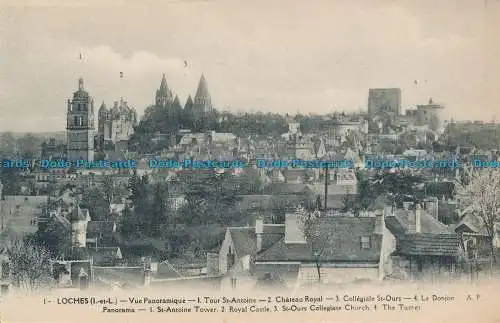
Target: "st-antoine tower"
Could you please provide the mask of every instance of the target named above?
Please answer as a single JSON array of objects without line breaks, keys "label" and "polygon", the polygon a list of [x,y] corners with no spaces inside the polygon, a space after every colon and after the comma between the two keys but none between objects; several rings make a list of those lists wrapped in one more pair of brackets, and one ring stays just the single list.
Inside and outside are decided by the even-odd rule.
[{"label": "st-antoine tower", "polygon": [[67,108],[67,158],[72,161],[79,160],[83,160],[94,161],[94,138],[95,134],[94,117],[94,103],[93,99],[85,89],[83,77],[78,80],[78,90],[74,92],[72,100],[68,99]]}]

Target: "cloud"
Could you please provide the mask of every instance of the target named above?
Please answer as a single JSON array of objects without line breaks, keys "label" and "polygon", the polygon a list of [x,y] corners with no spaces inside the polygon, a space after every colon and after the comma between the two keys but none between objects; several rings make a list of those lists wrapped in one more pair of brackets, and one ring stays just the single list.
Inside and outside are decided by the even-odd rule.
[{"label": "cloud", "polygon": [[[48,8],[7,8],[0,23],[0,107],[3,117],[0,121],[1,129],[43,131],[64,129],[66,102],[76,88],[78,77],[84,76],[86,86],[99,105],[102,100],[109,104],[123,97],[140,112],[153,101],[162,73],[166,73],[169,87],[184,101],[189,94],[194,94],[200,75],[205,74],[215,106],[221,108],[228,106],[235,110],[261,109],[279,112],[330,112],[333,107],[348,111],[366,107],[368,87],[402,87],[404,105],[426,102],[429,96],[447,105],[445,113],[456,118],[489,118],[498,108],[500,97],[496,90],[500,77],[494,71],[500,67],[498,53],[500,46],[495,38],[485,36],[487,31],[493,33],[498,24],[492,18],[499,6],[490,8],[490,18],[486,20],[481,6],[474,7],[470,2],[455,0],[455,7],[426,5],[431,1],[408,0],[403,3],[380,0],[351,2],[320,0],[307,2],[295,0],[279,1],[220,1],[202,2],[152,2],[148,7],[128,0],[114,4],[111,15],[109,7],[80,8],[76,10],[59,5]],[[469,109],[479,105],[482,109]]]}]

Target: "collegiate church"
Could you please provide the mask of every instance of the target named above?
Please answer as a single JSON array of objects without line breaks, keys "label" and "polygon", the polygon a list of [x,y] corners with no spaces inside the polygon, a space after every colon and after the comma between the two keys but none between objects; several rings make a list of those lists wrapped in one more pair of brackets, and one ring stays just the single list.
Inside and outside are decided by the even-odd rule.
[{"label": "collegiate church", "polygon": [[[95,127],[94,100],[89,93],[85,90],[83,77],[78,82],[78,90],[73,93],[73,99],[68,99],[67,116],[67,160],[84,160],[93,161],[95,152],[126,151],[129,139],[137,122],[137,114],[135,109],[122,99],[114,102],[113,106],[109,110],[103,102],[99,110],[97,128]],[[155,106],[161,108],[169,118],[174,118],[182,113],[192,116],[196,120],[200,120],[213,112],[213,108],[205,76],[201,76],[194,100],[189,96],[183,109],[181,106],[178,96],[174,96],[172,91],[168,87],[165,74],[164,73],[159,88],[156,92]]]}]

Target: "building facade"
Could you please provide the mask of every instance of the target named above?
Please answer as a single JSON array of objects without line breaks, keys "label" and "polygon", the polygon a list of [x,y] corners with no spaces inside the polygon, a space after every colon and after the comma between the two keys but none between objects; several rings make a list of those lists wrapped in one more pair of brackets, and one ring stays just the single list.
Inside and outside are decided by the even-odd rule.
[{"label": "building facade", "polygon": [[98,113],[98,136],[99,144],[106,149],[115,145],[121,142],[128,142],[128,141],[134,130],[134,126],[137,122],[137,114],[134,108],[130,107],[127,102],[122,99],[119,101],[115,101],[113,107],[108,110],[103,101]]}]

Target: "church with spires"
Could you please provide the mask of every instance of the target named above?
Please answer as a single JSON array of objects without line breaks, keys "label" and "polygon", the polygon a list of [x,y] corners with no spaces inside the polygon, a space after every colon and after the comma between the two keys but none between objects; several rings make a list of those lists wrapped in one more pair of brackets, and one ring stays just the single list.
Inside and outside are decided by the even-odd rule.
[{"label": "church with spires", "polygon": [[155,107],[162,109],[169,119],[174,120],[183,115],[192,120],[196,123],[201,121],[208,117],[213,113],[214,109],[212,105],[211,97],[208,88],[207,82],[205,76],[202,74],[200,78],[194,99],[189,94],[183,109],[178,96],[174,94],[168,86],[165,74],[163,74],[159,89],[156,91],[155,102]]}]

